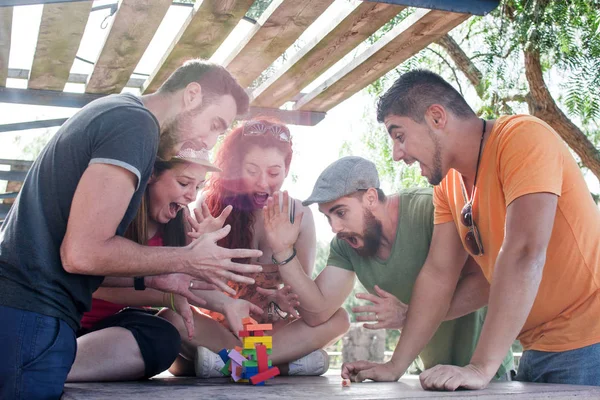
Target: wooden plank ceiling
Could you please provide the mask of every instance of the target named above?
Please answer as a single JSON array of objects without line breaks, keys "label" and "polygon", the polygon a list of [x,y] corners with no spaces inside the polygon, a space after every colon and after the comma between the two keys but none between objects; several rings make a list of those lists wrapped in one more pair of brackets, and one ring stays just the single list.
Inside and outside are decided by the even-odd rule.
[{"label": "wooden plank ceiling", "polygon": [[[288,119],[313,124],[323,118],[323,114],[406,60],[467,19],[471,15],[436,10],[418,9],[311,92],[299,93],[342,59],[354,50],[407,6],[365,1],[357,3],[351,11],[347,11],[324,22],[326,26],[285,62],[277,61],[298,39],[334,3],[348,0],[274,0],[246,35],[226,56],[223,63],[244,86],[248,87],[267,70],[273,75],[252,91],[251,115],[262,113],[283,116],[298,111],[302,118]],[[178,7],[169,0],[121,0],[103,47],[85,86],[85,93],[99,95],[121,92],[128,83],[135,82],[131,77],[170,7]],[[247,13],[255,0],[198,0],[153,71],[139,89],[144,93],[153,93],[177,67],[190,58],[210,58]],[[38,39],[27,87],[33,89],[62,92],[66,82],[73,81],[75,74],[69,74],[83,35],[92,7],[92,1],[44,4]],[[16,40],[11,38],[13,7],[0,7],[0,99],[8,75],[22,74],[25,70],[8,70],[10,47]],[[289,101],[294,101],[293,111],[278,109]]]},{"label": "wooden plank ceiling", "polygon": [[28,89],[41,89],[62,91],[66,83],[84,32],[93,1],[88,1],[77,2],[48,4],[44,5],[38,39],[28,84]]},{"label": "wooden plank ceiling", "polygon": [[172,0],[123,0],[114,18],[112,26],[92,74],[86,86],[86,93],[120,93],[127,83],[172,3]]},{"label": "wooden plank ceiling", "polygon": [[204,0],[196,2],[192,12],[181,28],[171,45],[144,86],[143,93],[152,93],[186,60],[192,58],[210,58],[247,12],[254,0]]},{"label": "wooden plank ceiling", "polygon": [[223,64],[237,79],[244,86],[248,86],[295,42],[300,36],[331,4],[334,0],[308,0],[304,1],[290,0],[275,0],[263,14],[253,29],[243,42],[236,48],[232,52]]},{"label": "wooden plank ceiling", "polygon": [[8,66],[10,50],[12,25],[13,7],[0,8],[0,87],[4,87],[6,85],[6,81],[8,74]]}]

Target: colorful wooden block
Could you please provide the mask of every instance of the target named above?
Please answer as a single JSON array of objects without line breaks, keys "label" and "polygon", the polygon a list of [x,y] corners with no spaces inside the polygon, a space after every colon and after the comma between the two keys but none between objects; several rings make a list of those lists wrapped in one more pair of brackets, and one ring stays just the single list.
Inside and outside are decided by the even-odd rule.
[{"label": "colorful wooden block", "polygon": [[[252,349],[243,349],[241,354],[249,359],[257,360],[256,359],[256,351],[253,347]],[[271,355],[273,350],[267,347],[267,354]]]},{"label": "colorful wooden block", "polygon": [[258,368],[260,373],[266,372],[268,369],[268,356],[266,352],[266,347],[263,345],[256,345],[257,358]]},{"label": "colorful wooden block", "polygon": [[237,352],[241,353],[243,349],[241,349],[243,348],[239,346],[235,346],[234,348]]},{"label": "colorful wooden block", "polygon": [[[258,366],[258,362],[255,360],[248,360],[243,362],[243,366],[259,367]],[[270,360],[269,359],[268,364],[269,367],[272,366],[272,361]]]},{"label": "colorful wooden block", "polygon": [[264,344],[268,349],[272,349],[272,337],[268,336],[265,336],[261,337],[247,337],[242,340],[244,349],[252,349],[254,348],[256,344]]},{"label": "colorful wooden block", "polygon": [[221,368],[220,372],[225,376],[230,376],[230,370],[231,360],[228,360],[226,364]]},{"label": "colorful wooden block", "polygon": [[242,325],[246,326],[247,325],[258,325],[258,322],[252,318],[250,317],[246,317],[242,319]]},{"label": "colorful wooden block", "polygon": [[260,337],[265,336],[265,332],[261,330],[257,331],[254,331],[250,332],[251,334],[250,336],[256,337]]},{"label": "colorful wooden block", "polygon": [[219,357],[220,356],[224,363],[227,363],[228,359],[229,361],[228,350],[224,348],[218,352]]},{"label": "colorful wooden block", "polygon": [[241,378],[243,370],[243,367],[238,364],[234,361],[232,359],[231,370],[232,368],[231,375],[232,379],[236,382],[238,382]]},{"label": "colorful wooden block", "polygon": [[243,362],[247,360],[246,358],[242,356],[239,352],[234,349],[228,353],[229,358],[236,362],[237,364],[242,365]]},{"label": "colorful wooden block", "polygon": [[255,324],[246,326],[245,325],[245,329],[249,331],[270,331],[274,328],[272,328],[272,324]]},{"label": "colorful wooden block", "polygon": [[239,334],[238,335],[240,338],[249,337],[251,336],[249,331],[245,330],[243,331],[239,331]]},{"label": "colorful wooden block", "polygon": [[259,373],[258,368],[259,367],[245,367],[244,369],[243,376],[244,378],[249,379],[258,374]]},{"label": "colorful wooden block", "polygon": [[254,385],[256,385],[259,383],[263,382],[268,379],[272,378],[280,374],[278,367],[273,367],[264,372],[256,374],[250,378],[250,382]]}]

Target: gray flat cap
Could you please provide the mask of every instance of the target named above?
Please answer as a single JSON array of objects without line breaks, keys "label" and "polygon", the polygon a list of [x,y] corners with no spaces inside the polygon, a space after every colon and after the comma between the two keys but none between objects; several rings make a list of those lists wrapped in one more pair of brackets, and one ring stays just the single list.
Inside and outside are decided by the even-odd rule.
[{"label": "gray flat cap", "polygon": [[355,156],[347,156],[336,161],[327,167],[321,174],[316,182],[312,193],[309,198],[301,203],[305,206],[315,203],[327,203],[349,195],[359,190],[366,190],[370,188],[379,188],[380,184],[377,170],[374,163],[361,157]]}]

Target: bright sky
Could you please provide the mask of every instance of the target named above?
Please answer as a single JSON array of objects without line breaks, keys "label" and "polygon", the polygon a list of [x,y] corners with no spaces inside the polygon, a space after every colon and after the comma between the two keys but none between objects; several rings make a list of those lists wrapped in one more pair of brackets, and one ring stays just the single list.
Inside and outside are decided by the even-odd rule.
[{"label": "bright sky", "polygon": [[[351,143],[355,154],[361,155],[360,136],[375,123],[373,100],[369,95],[362,91],[330,111],[324,120],[315,127],[290,126],[294,143],[294,156],[290,174],[284,186],[294,198],[305,199],[311,193],[314,182],[323,169],[338,158],[342,144],[347,141]],[[42,11],[42,5],[14,7],[12,34],[13,41],[9,61],[9,68],[30,70],[37,40]],[[136,74],[151,74],[166,49],[191,11],[191,7],[173,6],[169,10],[147,50],[135,70]],[[66,117],[71,116],[76,110],[67,108],[1,104],[0,124]],[[78,53],[79,57],[93,62],[97,59],[113,19],[108,17],[106,30],[101,28],[101,24],[110,12],[105,9],[91,13]],[[45,129],[18,132],[0,133],[0,158],[11,159],[21,159],[25,157],[21,151],[26,144],[48,130]],[[349,13],[359,1],[337,0],[300,38],[287,52],[288,58],[304,43],[330,23],[334,16],[341,12]],[[211,59],[217,62],[224,60],[228,53],[250,29],[253,24],[242,20]],[[328,242],[333,235],[324,217],[319,214],[316,207],[312,206],[319,240]],[[309,91],[334,73],[365,47],[362,46],[340,61],[302,92]],[[94,66],[76,59],[70,72],[90,74]],[[26,80],[8,79],[7,87],[26,88]],[[64,91],[83,92],[84,85],[67,83]],[[589,179],[591,190],[598,193],[600,189],[595,179]],[[114,3],[116,0],[95,0],[94,6]],[[281,58],[274,63],[275,68],[282,63]],[[6,183],[0,182],[0,192]],[[136,89],[125,89],[136,93]],[[18,37],[18,43],[13,42]]]}]

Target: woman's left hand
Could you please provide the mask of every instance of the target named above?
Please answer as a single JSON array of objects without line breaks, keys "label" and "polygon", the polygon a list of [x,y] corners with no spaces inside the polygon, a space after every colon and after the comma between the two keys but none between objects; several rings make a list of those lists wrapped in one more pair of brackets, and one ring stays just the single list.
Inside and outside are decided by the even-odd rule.
[{"label": "woman's left hand", "polygon": [[299,236],[303,213],[296,214],[293,224],[290,220],[290,203],[287,191],[283,192],[282,206],[280,207],[279,192],[275,192],[271,198],[270,196],[263,210],[264,214],[264,223],[267,239],[274,255],[281,253],[285,253],[291,250],[296,242]]},{"label": "woman's left hand", "polygon": [[208,233],[216,231],[222,228],[233,207],[230,205],[224,208],[220,215],[216,219],[212,216],[205,202],[202,202],[200,211],[197,207],[194,210],[195,219],[190,215],[188,210],[184,209],[186,221],[190,228],[187,234],[191,239],[196,239],[205,233]]}]

